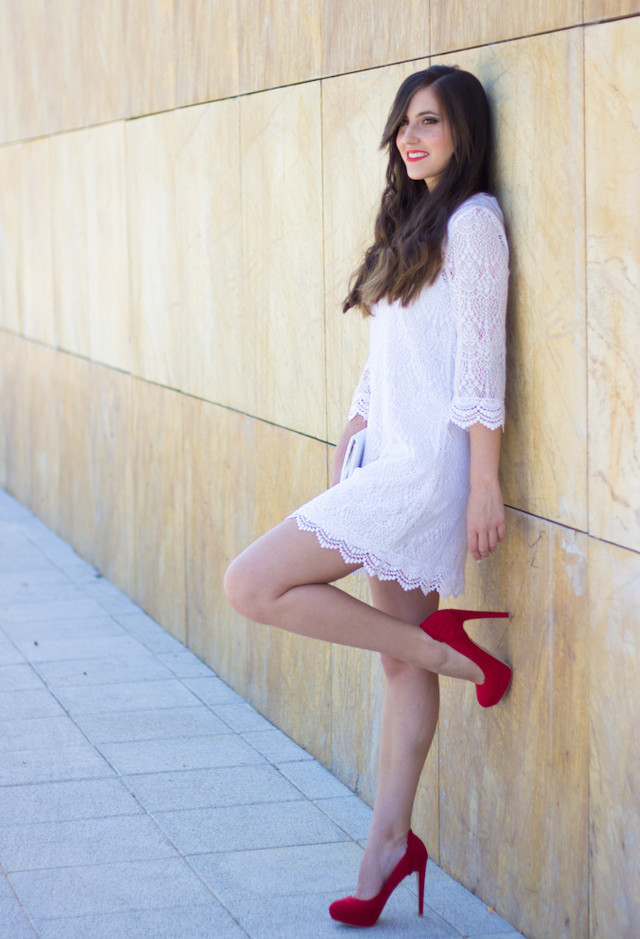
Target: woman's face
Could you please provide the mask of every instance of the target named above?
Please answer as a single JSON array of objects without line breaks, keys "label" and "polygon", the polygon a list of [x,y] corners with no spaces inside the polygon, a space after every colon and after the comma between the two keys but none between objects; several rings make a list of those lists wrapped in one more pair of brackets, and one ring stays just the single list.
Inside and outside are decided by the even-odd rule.
[{"label": "woman's face", "polygon": [[427,86],[416,91],[410,100],[406,113],[396,134],[396,146],[405,164],[408,176],[414,180],[424,180],[430,190],[438,183],[454,152],[454,145],[452,133],[432,86]]}]

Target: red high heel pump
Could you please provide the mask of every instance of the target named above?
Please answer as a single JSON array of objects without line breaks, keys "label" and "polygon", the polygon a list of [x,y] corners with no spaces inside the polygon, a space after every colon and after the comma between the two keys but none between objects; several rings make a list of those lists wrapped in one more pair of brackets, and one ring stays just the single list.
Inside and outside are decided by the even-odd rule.
[{"label": "red high heel pump", "polygon": [[511,683],[512,671],[507,665],[474,643],[468,636],[462,626],[465,621],[471,619],[497,618],[508,617],[508,612],[479,612],[449,609],[435,611],[419,627],[432,638],[445,643],[478,665],[484,673],[484,683],[476,685],[476,693],[478,701],[482,707],[487,708],[499,703]]},{"label": "red high heel pump", "polygon": [[390,895],[405,877],[416,871],[418,878],[418,915],[423,915],[424,886],[428,852],[422,841],[409,830],[406,851],[376,896],[368,900],[364,900],[351,896],[333,902],[329,908],[329,913],[334,920],[353,926],[368,927],[375,925]]}]

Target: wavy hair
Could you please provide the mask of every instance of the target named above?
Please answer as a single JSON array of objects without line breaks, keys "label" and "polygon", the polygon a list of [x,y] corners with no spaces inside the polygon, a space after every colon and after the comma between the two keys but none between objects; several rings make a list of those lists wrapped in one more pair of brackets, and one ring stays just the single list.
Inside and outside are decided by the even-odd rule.
[{"label": "wavy hair", "polygon": [[[384,298],[407,305],[425,285],[432,284],[441,269],[448,220],[458,206],[476,192],[489,191],[490,123],[489,107],[484,89],[475,76],[456,67],[436,65],[410,76],[401,84],[388,116],[380,147],[389,153],[385,186],[375,224],[373,244],[366,251],[362,262],[352,276],[343,306],[343,313],[352,307],[359,307],[364,315],[370,315],[373,304]],[[410,180],[396,144],[397,133],[413,95],[425,86],[432,88],[452,132],[454,153],[437,186],[430,191],[423,180]]]}]

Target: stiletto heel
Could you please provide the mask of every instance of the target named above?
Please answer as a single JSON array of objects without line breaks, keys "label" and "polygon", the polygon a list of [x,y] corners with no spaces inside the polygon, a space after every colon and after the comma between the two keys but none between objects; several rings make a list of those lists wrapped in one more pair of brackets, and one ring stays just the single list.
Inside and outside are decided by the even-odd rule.
[{"label": "stiletto heel", "polygon": [[414,872],[418,873],[418,903],[419,915],[423,914],[424,885],[428,853],[422,841],[409,830],[406,851],[377,895],[370,899],[364,900],[351,896],[338,900],[330,905],[329,912],[334,920],[353,926],[371,927],[377,922],[390,895],[405,877]]},{"label": "stiletto heel", "polygon": [[495,705],[501,700],[511,683],[512,671],[507,665],[480,647],[471,640],[463,628],[464,621],[472,619],[497,618],[508,617],[507,612],[484,612],[446,609],[437,611],[420,624],[421,629],[433,639],[445,643],[455,650],[468,658],[480,667],[484,674],[484,683],[476,685],[476,693],[478,701],[482,707],[487,708]]}]

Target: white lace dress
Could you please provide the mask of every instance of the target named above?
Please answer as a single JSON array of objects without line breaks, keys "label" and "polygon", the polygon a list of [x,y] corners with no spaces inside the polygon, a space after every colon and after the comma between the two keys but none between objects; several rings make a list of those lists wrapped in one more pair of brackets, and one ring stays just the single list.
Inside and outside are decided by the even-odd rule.
[{"label": "white lace dress", "polygon": [[466,552],[466,507],[469,491],[469,426],[479,422],[492,429],[504,426],[505,350],[505,320],[508,276],[508,248],[498,201],[486,194],[476,194],[459,207],[449,220],[443,267],[437,279],[404,309],[399,302],[378,302],[370,319],[370,355],[352,402],[349,418],[358,413],[368,420],[364,463],[350,478],[320,494],[292,514],[300,529],[314,532],[323,547],[338,549],[346,562],[359,564],[364,572],[379,579],[396,581],[406,590],[419,588],[426,594],[435,590],[444,596],[463,593]]}]

